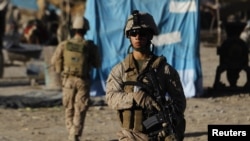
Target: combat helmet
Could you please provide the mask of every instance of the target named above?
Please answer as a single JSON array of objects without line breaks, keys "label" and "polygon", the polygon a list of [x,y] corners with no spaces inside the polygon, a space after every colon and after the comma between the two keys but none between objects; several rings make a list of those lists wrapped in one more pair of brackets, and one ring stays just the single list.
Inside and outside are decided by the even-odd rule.
[{"label": "combat helmet", "polygon": [[73,29],[82,29],[86,31],[90,30],[89,29],[89,23],[87,19],[81,16],[76,16],[73,21],[72,28]]},{"label": "combat helmet", "polygon": [[149,30],[152,34],[153,35],[157,35],[158,33],[157,27],[153,18],[152,15],[151,15],[147,13],[140,13],[138,10],[134,10],[130,16],[128,17],[124,30],[125,36],[127,37],[129,36],[128,33],[130,30],[137,29],[149,29]]}]

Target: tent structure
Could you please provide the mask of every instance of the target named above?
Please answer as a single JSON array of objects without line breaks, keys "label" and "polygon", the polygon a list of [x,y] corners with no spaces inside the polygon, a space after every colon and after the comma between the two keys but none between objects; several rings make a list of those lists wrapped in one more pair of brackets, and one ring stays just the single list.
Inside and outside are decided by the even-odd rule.
[{"label": "tent structure", "polygon": [[199,51],[199,0],[167,0],[163,1],[147,0],[88,0],[86,6],[85,17],[89,20],[90,26],[90,31],[87,32],[86,39],[91,39],[99,46],[102,57],[102,67],[99,69],[94,71],[93,76],[93,85],[91,89],[91,96],[105,95],[105,82],[112,67],[123,59],[124,59],[127,54],[129,45],[130,45],[129,40],[124,35],[123,29],[127,19],[131,12],[136,9],[140,11],[150,13],[154,18],[160,32],[159,36],[154,36],[152,41],[155,46],[155,53],[158,55],[164,55],[167,59],[167,60],[179,73],[186,97],[193,97],[202,95],[203,91],[202,84],[202,75]]}]

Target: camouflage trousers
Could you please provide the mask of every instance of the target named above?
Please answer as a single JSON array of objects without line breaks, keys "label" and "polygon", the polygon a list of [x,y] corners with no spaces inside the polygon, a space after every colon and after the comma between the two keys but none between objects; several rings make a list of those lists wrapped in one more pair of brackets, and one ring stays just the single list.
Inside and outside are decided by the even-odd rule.
[{"label": "camouflage trousers", "polygon": [[62,78],[63,82],[62,87],[63,85],[63,96],[62,101],[63,105],[65,108],[65,118],[66,128],[68,129],[69,135],[70,136],[81,136],[84,127],[84,123],[86,115],[86,113],[89,107],[90,91],[90,84],[89,80],[83,80],[80,78],[72,76],[68,77],[66,77]]}]

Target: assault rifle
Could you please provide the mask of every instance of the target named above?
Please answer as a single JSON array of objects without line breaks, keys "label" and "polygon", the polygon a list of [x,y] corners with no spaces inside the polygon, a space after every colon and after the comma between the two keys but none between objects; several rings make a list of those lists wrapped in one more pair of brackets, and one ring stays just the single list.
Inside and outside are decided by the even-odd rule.
[{"label": "assault rifle", "polygon": [[[145,114],[149,116],[148,117],[144,122],[143,120],[143,124],[150,137],[157,137],[158,133],[164,131],[167,137],[168,136],[172,135],[171,136],[175,137],[175,127],[174,122],[175,116],[175,112],[173,104],[173,101],[170,96],[167,100],[164,93],[162,95],[160,88],[156,74],[155,69],[151,67],[149,67],[137,77],[137,83],[141,88],[143,90],[153,98],[159,105],[161,109],[161,111],[151,110],[152,111],[147,110]],[[163,128],[158,128],[161,127]]]}]

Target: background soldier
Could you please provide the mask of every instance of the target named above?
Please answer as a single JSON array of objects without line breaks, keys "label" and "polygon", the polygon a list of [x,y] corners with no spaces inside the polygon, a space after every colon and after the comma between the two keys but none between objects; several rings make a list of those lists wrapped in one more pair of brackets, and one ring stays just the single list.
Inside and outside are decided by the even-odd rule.
[{"label": "background soldier", "polygon": [[89,25],[87,20],[81,16],[77,16],[73,22],[72,29],[73,36],[72,39],[66,40],[59,44],[54,53],[51,59],[51,63],[55,66],[55,71],[62,74],[63,99],[63,104],[65,108],[65,114],[66,126],[69,132],[69,141],[79,141],[84,125],[85,116],[89,106],[90,90],[90,72],[92,67],[98,68],[100,66],[100,62],[98,50],[96,45],[91,41],[87,41],[83,39],[83,36],[89,28]]},{"label": "background soldier", "polygon": [[[166,58],[162,56],[157,56],[151,51],[150,47],[153,46],[151,43],[152,36],[158,34],[156,25],[152,16],[147,13],[140,13],[136,9],[128,18],[125,29],[125,34],[130,40],[133,51],[127,55],[127,57],[120,63],[113,67],[108,77],[106,85],[106,99],[109,106],[118,111],[120,121],[121,121],[122,130],[118,133],[119,141],[162,141],[175,140],[182,141],[184,137],[185,125],[184,113],[186,106],[186,100],[178,73],[172,66],[166,62]],[[147,125],[156,124],[151,127]],[[165,100],[168,95],[169,100]]]}]

